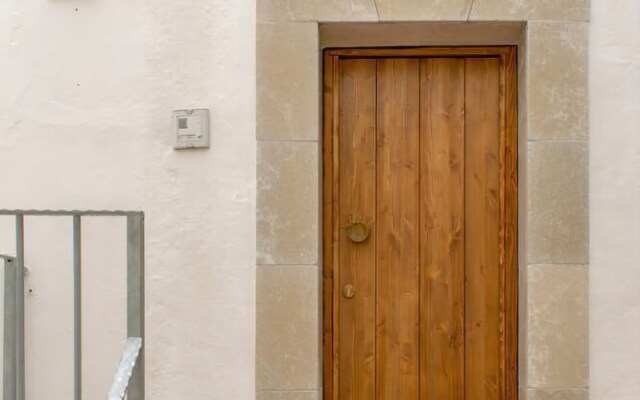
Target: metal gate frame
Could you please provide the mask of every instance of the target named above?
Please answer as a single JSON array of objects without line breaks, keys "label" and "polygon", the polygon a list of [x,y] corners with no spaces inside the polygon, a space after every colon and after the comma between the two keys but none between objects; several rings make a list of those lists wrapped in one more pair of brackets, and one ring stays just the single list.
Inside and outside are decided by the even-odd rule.
[{"label": "metal gate frame", "polygon": [[[128,361],[127,368],[119,368],[114,380],[114,387],[120,386],[122,394],[126,391],[128,400],[144,400],[144,347],[145,343],[144,300],[145,283],[144,274],[144,213],[136,211],[72,210],[0,210],[0,216],[15,216],[16,256],[0,255],[5,261],[5,301],[3,381],[3,389],[4,399],[25,400],[24,294],[25,216],[48,216],[71,217],[73,226],[74,331],[74,400],[82,400],[82,331],[81,327],[82,295],[81,279],[82,273],[81,255],[82,251],[81,238],[82,216],[127,217],[127,344],[122,361]],[[140,348],[138,354],[132,354],[131,343],[135,343],[134,349]]]}]

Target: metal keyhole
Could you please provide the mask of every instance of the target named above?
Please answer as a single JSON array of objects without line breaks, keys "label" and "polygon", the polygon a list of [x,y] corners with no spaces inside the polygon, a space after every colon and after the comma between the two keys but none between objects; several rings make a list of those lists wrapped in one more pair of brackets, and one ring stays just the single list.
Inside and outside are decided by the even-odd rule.
[{"label": "metal keyhole", "polygon": [[342,293],[345,298],[350,299],[354,297],[355,295],[355,289],[353,285],[349,284],[348,284],[343,287]]}]

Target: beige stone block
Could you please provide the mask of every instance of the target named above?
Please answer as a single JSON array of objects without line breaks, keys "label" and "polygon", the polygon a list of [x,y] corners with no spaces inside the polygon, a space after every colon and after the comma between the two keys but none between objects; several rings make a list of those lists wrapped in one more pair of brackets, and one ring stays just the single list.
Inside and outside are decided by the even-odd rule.
[{"label": "beige stone block", "polygon": [[361,21],[377,21],[378,17],[375,4],[375,0],[257,0],[257,17],[258,21]]},{"label": "beige stone block", "polygon": [[257,23],[257,140],[319,140],[319,70],[318,25],[312,22],[302,23]]},{"label": "beige stone block", "polygon": [[589,0],[475,0],[470,15],[470,20],[568,20],[587,21],[589,18]]},{"label": "beige stone block", "polygon": [[528,52],[529,124],[530,128],[529,139],[586,139],[588,135],[588,24],[581,22],[531,22],[528,27]]},{"label": "beige stone block", "polygon": [[258,144],[257,179],[257,259],[258,265],[277,264],[317,264],[319,243],[319,203],[319,144],[315,142],[264,142]]},{"label": "beige stone block", "polygon": [[388,23],[369,23],[347,24],[340,23],[324,24],[319,25],[320,43],[321,47],[365,47],[388,46],[433,46],[452,45],[461,46],[484,45],[512,45],[520,43],[526,25],[521,22],[475,22],[471,23],[449,22],[425,23]]},{"label": "beige stone block", "polygon": [[530,389],[529,391],[528,400],[589,400],[589,394],[588,389]]},{"label": "beige stone block", "polygon": [[518,270],[518,330],[519,334],[518,343],[518,369],[519,383],[518,391],[521,397],[517,400],[526,400],[526,389],[528,384],[527,380],[528,374],[527,356],[528,344],[525,333],[528,331],[528,306],[527,302],[528,298],[527,284],[528,266],[524,263],[519,263]]},{"label": "beige stone block", "polygon": [[[320,385],[320,363],[319,359],[320,347],[319,314],[319,272],[317,267],[301,266],[269,266],[257,268],[257,305],[256,382],[258,390],[303,390],[318,389]],[[264,397],[266,399],[303,399],[312,398],[312,392],[302,397],[287,397],[283,394]]]},{"label": "beige stone block", "polygon": [[379,16],[381,21],[417,21],[466,20],[469,15],[472,0],[376,0]]},{"label": "beige stone block", "polygon": [[[528,271],[528,307],[529,311],[527,337],[529,350],[527,354],[529,367],[528,383],[530,387],[580,387],[588,384],[588,270],[587,266],[571,265],[531,265]],[[542,393],[538,393],[534,399],[574,399],[557,393],[548,398]]]},{"label": "beige stone block", "polygon": [[527,178],[528,182],[527,205],[528,209],[527,220],[527,259],[530,264],[543,263],[567,263],[584,264],[588,262],[588,142],[529,142],[528,147]]},{"label": "beige stone block", "polygon": [[278,391],[270,391],[266,392],[258,392],[257,396],[257,400],[319,400],[319,391],[290,391],[286,392]]}]

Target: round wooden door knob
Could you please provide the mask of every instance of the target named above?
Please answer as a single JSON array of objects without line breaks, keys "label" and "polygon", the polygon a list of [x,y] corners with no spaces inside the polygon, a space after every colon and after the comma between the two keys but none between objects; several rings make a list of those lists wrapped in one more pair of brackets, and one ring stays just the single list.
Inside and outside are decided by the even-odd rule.
[{"label": "round wooden door knob", "polygon": [[368,238],[370,230],[368,226],[361,222],[357,222],[349,226],[346,231],[348,236],[351,241],[358,243],[364,242]]},{"label": "round wooden door knob", "polygon": [[349,284],[348,284],[343,287],[342,293],[345,298],[350,299],[354,297],[355,295],[355,289],[353,285]]}]

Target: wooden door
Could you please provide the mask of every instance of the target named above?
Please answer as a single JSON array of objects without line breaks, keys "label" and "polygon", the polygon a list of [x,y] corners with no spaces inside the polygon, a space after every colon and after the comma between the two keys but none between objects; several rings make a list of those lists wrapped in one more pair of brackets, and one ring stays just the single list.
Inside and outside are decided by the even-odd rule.
[{"label": "wooden door", "polygon": [[502,47],[461,49],[333,50],[325,51],[324,72],[324,399],[331,400],[508,400],[517,399],[517,265],[516,261],[517,213],[517,160],[515,48]]}]

